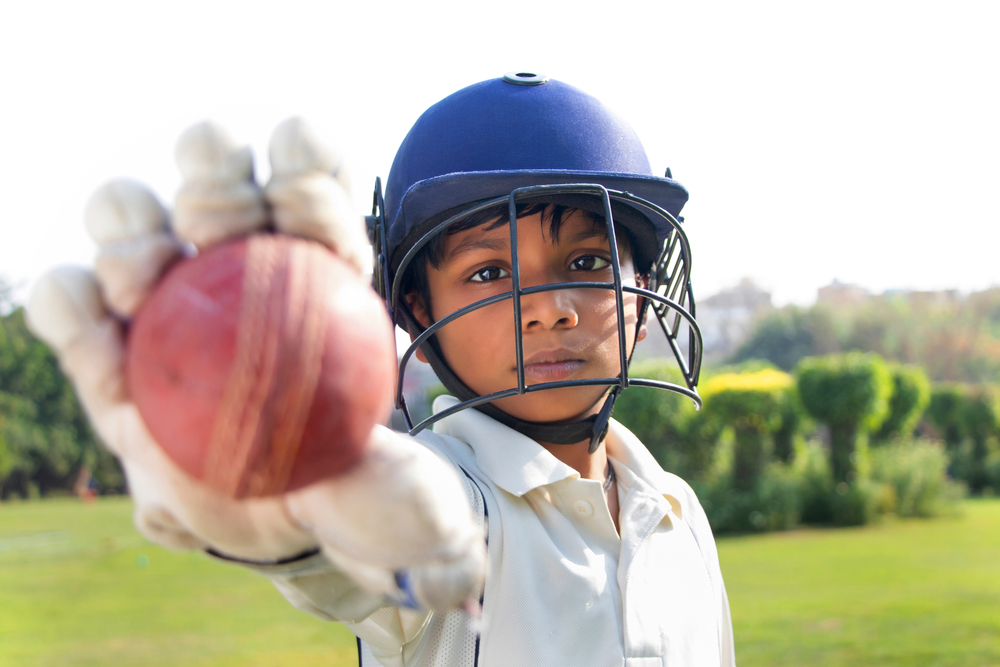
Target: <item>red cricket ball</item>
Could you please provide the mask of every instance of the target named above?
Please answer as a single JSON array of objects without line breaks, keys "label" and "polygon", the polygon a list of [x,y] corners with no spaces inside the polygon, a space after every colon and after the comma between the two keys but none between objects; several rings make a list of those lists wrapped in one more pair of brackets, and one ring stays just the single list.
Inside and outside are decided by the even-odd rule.
[{"label": "red cricket ball", "polygon": [[396,357],[392,330],[384,306],[366,280],[319,243],[279,234],[256,234],[214,247],[173,266],[135,316],[128,334],[126,369],[130,392],[151,434],[164,451],[185,471],[232,498],[267,496],[293,490],[349,469],[359,458],[373,426],[386,418],[391,405]]}]

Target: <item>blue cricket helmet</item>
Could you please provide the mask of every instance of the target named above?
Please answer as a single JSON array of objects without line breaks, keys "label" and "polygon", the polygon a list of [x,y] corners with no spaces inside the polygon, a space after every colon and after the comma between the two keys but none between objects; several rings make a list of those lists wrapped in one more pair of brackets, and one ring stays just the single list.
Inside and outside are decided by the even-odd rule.
[{"label": "blue cricket helmet", "polygon": [[[375,258],[375,286],[386,301],[393,321],[418,336],[401,360],[397,399],[412,434],[448,414],[471,406],[539,441],[570,444],[589,437],[594,448],[605,433],[614,399],[629,383],[663,388],[687,395],[700,405],[696,387],[701,361],[701,336],[694,318],[694,301],[690,283],[690,249],[678,217],[689,196],[685,188],[670,177],[653,176],[644,148],[632,128],[593,97],[569,85],[530,73],[508,73],[503,77],[474,84],[443,99],[423,113],[403,140],[390,169],[384,200],[377,180],[373,215],[368,220]],[[525,422],[504,413],[489,402],[516,393],[525,393],[521,333],[516,331],[519,372],[518,388],[478,397],[447,367],[433,334],[443,325],[482,305],[476,303],[424,329],[413,319],[400,289],[405,275],[424,244],[475,212],[509,203],[513,222],[515,204],[534,201],[559,203],[601,214],[613,242],[615,224],[628,230],[636,270],[650,275],[649,289],[621,285],[621,275],[615,266],[615,288],[620,311],[623,291],[643,296],[643,308],[650,306],[661,324],[684,376],[686,386],[627,377],[631,351],[626,351],[623,324],[618,320],[623,373],[599,382],[613,388],[600,414],[575,424],[554,425]],[[414,426],[410,420],[402,391],[406,363],[419,346],[444,384],[461,403]],[[520,294],[516,281],[511,294],[516,321],[520,321]],[[568,386],[566,381],[531,386],[531,391]],[[535,289],[580,289],[580,284],[567,283]],[[684,332],[687,345],[677,339]]]},{"label": "blue cricket helmet", "polygon": [[[652,172],[644,149],[633,129],[595,98],[567,84],[532,74],[510,73],[501,78],[480,82],[454,93],[425,111],[404,139],[396,155],[386,183],[385,212],[388,222],[388,244],[393,251],[392,263],[397,251],[422,232],[425,224],[443,212],[473,202],[503,196],[521,187],[573,183],[600,184],[610,189],[628,192],[678,217],[689,196],[686,189],[671,178],[657,177]],[[650,215],[646,207],[638,206],[661,244],[674,228],[660,216]]]}]

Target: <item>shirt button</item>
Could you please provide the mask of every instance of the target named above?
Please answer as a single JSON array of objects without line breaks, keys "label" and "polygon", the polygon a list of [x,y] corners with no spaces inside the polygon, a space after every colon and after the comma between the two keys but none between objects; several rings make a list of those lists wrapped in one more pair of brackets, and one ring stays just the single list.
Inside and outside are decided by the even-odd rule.
[{"label": "shirt button", "polygon": [[576,500],[573,504],[573,508],[577,515],[582,518],[588,518],[592,516],[594,512],[594,508],[590,502],[580,499],[582,500]]}]

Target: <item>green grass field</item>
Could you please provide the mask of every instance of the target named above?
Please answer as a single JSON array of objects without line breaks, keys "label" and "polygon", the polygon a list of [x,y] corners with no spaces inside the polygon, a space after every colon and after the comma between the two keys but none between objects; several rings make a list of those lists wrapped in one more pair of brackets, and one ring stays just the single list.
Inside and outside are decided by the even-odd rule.
[{"label": "green grass field", "polygon": [[[52,500],[0,505],[0,666],[73,666],[144,665],[309,667],[355,664],[354,638],[339,625],[325,623],[291,608],[263,577],[191,553],[173,553],[148,544],[131,528],[129,501],[105,498],[88,507],[74,500]],[[740,666],[813,665],[1000,665],[1000,500],[967,502],[961,517],[931,521],[908,521],[852,530],[814,530],[720,540],[719,547],[733,612]]]}]

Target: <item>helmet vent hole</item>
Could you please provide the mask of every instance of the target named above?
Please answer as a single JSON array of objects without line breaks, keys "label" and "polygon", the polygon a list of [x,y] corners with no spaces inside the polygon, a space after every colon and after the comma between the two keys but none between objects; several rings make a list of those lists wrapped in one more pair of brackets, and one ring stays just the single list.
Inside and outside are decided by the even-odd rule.
[{"label": "helmet vent hole", "polygon": [[544,84],[549,80],[549,76],[528,72],[508,72],[502,77],[505,82],[517,85],[531,86]]}]

